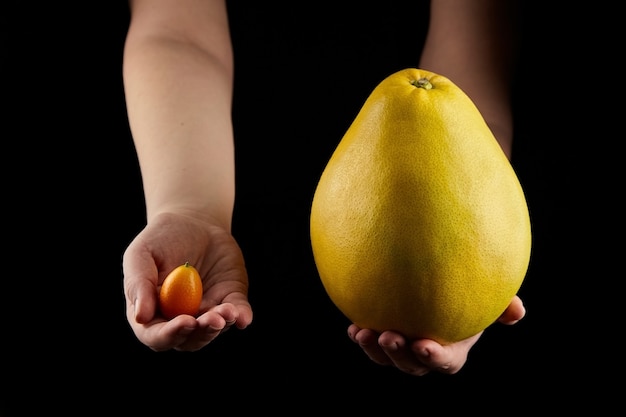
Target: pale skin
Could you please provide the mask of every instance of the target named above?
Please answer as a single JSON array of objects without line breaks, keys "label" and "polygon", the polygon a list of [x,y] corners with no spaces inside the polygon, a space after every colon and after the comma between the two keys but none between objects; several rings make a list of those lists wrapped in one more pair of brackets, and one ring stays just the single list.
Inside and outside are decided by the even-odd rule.
[{"label": "pale skin", "polygon": [[[253,311],[248,299],[248,278],[242,253],[230,232],[235,194],[233,128],[231,118],[233,83],[233,59],[225,3],[221,0],[130,0],[131,22],[126,41],[123,72],[129,120],[142,174],[148,223],[126,249],[123,259],[124,286],[127,318],[137,339],[155,351],[172,350],[195,351],[204,347],[229,328],[245,329],[253,320]],[[419,66],[449,77],[467,91],[488,121],[506,153],[510,158],[512,131],[506,64],[502,66],[507,46],[500,32],[508,26],[490,24],[497,16],[484,14],[488,7],[503,0],[432,0],[431,25]],[[433,371],[450,374],[458,372],[466,362],[469,352],[482,334],[445,347],[428,339],[408,341],[402,335],[389,331],[380,333],[350,325],[347,334],[375,363],[394,366],[401,371],[418,376]],[[199,270],[205,290],[199,317],[183,315],[168,321],[159,315],[157,307],[157,288],[169,271],[187,260]],[[516,295],[499,321],[511,325],[523,318],[526,309]],[[489,43],[495,35],[500,40],[497,46]]]}]

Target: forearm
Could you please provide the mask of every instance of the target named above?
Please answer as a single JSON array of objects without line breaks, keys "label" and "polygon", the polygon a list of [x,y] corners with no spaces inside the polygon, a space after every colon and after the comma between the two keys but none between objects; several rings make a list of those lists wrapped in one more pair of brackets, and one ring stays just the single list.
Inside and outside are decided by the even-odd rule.
[{"label": "forearm", "polygon": [[230,47],[223,42],[214,48],[209,43],[202,45],[184,36],[170,36],[160,33],[136,34],[131,26],[125,49],[124,68],[124,79],[129,121],[142,173],[148,221],[158,213],[173,211],[211,217],[222,223],[223,227],[230,227],[234,197],[234,158],[231,113],[232,91],[232,58]]},{"label": "forearm", "polygon": [[506,154],[510,157],[513,132],[513,123],[511,105],[511,89],[515,42],[515,0],[432,0],[430,24],[419,67],[444,75],[449,78],[465,91],[475,103],[501,145]]}]

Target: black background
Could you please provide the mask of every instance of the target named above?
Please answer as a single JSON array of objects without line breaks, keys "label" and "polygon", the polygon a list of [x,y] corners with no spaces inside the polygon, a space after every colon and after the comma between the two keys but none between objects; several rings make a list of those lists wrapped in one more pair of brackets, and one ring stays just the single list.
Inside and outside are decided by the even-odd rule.
[{"label": "black background", "polygon": [[126,118],[121,74],[122,50],[129,15],[124,1],[57,5],[5,6],[2,69],[6,95],[3,166],[5,228],[2,359],[1,416],[30,415],[35,408],[68,413],[128,411],[145,415],[167,410],[211,412],[245,410],[298,412],[321,410],[445,411],[454,408],[485,411],[572,410],[587,402],[601,408],[614,401],[616,386],[605,382],[621,361],[611,352],[616,340],[614,285],[625,277],[619,263],[621,194],[620,165],[612,160],[624,131],[618,127],[624,103],[611,73],[616,47],[606,7],[600,33],[589,30],[591,13],[573,9],[545,10],[540,2],[526,1],[520,16],[523,31],[515,100],[516,128],[513,163],[527,195],[533,226],[533,252],[529,271],[520,292],[527,308],[527,317],[515,326],[492,325],[474,347],[464,368],[455,376],[432,374],[418,379],[372,363],[346,336],[348,322],[328,300],[317,277],[308,241],[308,214],[314,187],[328,158],[371,90],[388,74],[417,64],[427,20],[427,2],[400,1],[369,5],[353,2],[279,5],[247,1],[229,1],[236,65],[233,117],[237,144],[237,194],[233,230],[246,256],[255,318],[248,330],[228,332],[199,353],[152,352],[136,340],[124,316],[121,264],[123,250],[145,222],[140,175]]}]

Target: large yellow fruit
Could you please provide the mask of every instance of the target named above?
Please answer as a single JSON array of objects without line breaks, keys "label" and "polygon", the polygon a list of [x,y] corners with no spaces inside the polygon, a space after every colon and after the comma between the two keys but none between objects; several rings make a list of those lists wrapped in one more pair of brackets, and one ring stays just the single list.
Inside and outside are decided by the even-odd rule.
[{"label": "large yellow fruit", "polygon": [[475,335],[497,320],[520,288],[527,272],[531,249],[531,227],[527,203],[516,173],[474,104],[462,90],[445,77],[425,70],[409,68],[390,75],[375,88],[338,145],[321,176],[312,201],[310,227],[312,250],[321,281],[331,300],[347,318],[361,327],[378,331],[395,330],[411,339],[427,337],[446,345]]}]

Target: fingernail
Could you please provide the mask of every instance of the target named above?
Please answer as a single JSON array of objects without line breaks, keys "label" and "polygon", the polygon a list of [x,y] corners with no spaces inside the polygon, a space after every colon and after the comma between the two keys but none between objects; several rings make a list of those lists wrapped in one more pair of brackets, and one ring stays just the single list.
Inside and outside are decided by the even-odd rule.
[{"label": "fingernail", "polygon": [[385,350],[389,351],[394,352],[398,351],[399,347],[398,343],[394,343],[396,342],[386,345],[381,345]]},{"label": "fingernail", "polygon": [[178,335],[181,336],[188,336],[196,329],[193,327],[183,327],[178,331]]},{"label": "fingernail", "polygon": [[132,304],[134,312],[134,318],[136,322],[137,320],[138,314],[138,310],[137,306],[138,304],[138,300],[136,297],[133,301],[133,304]]}]

